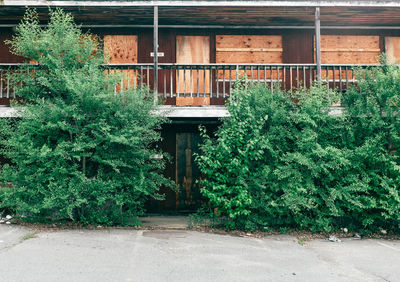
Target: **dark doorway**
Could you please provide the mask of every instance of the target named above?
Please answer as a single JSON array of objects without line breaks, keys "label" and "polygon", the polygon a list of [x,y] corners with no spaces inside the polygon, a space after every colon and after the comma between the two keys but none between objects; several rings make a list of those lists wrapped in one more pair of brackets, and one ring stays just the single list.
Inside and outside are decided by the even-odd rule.
[{"label": "dark doorway", "polygon": [[194,212],[200,207],[203,200],[201,196],[199,184],[197,182],[201,176],[200,171],[196,164],[194,154],[200,152],[199,147],[201,143],[201,138],[198,127],[202,123],[210,134],[214,133],[219,123],[217,119],[208,121],[185,121],[186,123],[181,123],[184,121],[175,121],[175,123],[164,125],[162,131],[163,140],[161,144],[161,148],[170,155],[170,159],[167,163],[164,172],[165,176],[171,179],[175,182],[177,189],[175,191],[170,188],[164,187],[160,188],[160,193],[165,195],[165,199],[161,201],[153,200],[149,200],[146,206],[147,213],[177,214],[175,213],[189,213]]}]

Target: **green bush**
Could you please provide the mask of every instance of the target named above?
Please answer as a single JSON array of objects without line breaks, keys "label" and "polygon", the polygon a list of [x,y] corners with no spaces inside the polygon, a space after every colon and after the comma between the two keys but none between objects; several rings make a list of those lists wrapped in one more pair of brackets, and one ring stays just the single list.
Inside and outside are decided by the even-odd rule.
[{"label": "green bush", "polygon": [[[287,93],[276,88],[273,92],[261,85],[250,85],[246,88],[236,87],[227,105],[231,117],[224,119],[213,140],[202,128],[202,136],[206,138],[196,159],[204,178],[201,182],[203,195],[209,199],[208,207],[215,213],[225,217],[228,227],[245,229],[282,228],[292,228],[316,231],[332,231],[342,227],[365,232],[384,228],[390,230],[398,229],[400,212],[398,195],[400,179],[397,151],[399,127],[395,109],[376,117],[371,106],[356,102],[363,99],[374,105],[372,97],[365,99],[365,95],[386,96],[392,108],[393,100],[397,93],[394,86],[386,87],[386,95],[382,92],[378,95],[370,93],[366,90],[373,88],[371,84],[390,83],[382,72],[374,71],[360,73],[360,90],[353,87],[343,99],[348,105],[344,114],[337,116],[329,114],[330,103],[339,97],[335,92],[328,93],[325,87],[314,87]],[[382,80],[369,78],[373,73],[382,75]],[[390,74],[397,76],[398,71],[392,69]]]},{"label": "green bush", "polygon": [[154,109],[153,100],[147,93],[146,89],[130,90],[114,95],[115,78],[106,74],[100,65],[105,62],[100,46],[96,38],[89,34],[84,34],[73,22],[72,17],[60,10],[50,12],[50,21],[47,27],[40,27],[36,12],[28,11],[23,21],[17,28],[17,32],[10,44],[13,52],[30,60],[35,60],[40,67],[32,73],[32,65],[26,64],[12,76],[17,86],[16,94],[25,100],[23,108],[16,105],[22,118],[11,122],[3,120],[1,126],[4,136],[1,142],[4,148],[3,152],[13,163],[2,168],[0,182],[11,182],[14,186],[2,195],[2,206],[14,209],[18,214],[33,219],[49,220],[71,219],[77,222],[97,224],[126,224],[128,218],[133,218],[142,212],[144,201],[150,197],[158,199],[163,197],[157,193],[161,185],[171,185],[171,182],[162,176],[164,162],[158,158],[151,158],[156,154],[163,154],[154,148],[154,143],[160,140],[159,129],[163,119],[152,113]]}]

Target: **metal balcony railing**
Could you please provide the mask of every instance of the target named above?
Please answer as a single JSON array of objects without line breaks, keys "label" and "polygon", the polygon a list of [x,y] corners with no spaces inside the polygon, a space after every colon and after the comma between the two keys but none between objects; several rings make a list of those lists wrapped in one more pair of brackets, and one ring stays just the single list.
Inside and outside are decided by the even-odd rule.
[{"label": "metal balcony railing", "polygon": [[[196,97],[227,98],[230,94],[231,88],[236,82],[241,81],[245,78],[251,82],[264,84],[272,89],[276,87],[287,90],[291,90],[309,86],[316,82],[317,76],[317,64],[184,64],[160,63],[158,73],[158,95],[163,98],[186,97]],[[148,91],[152,91],[154,84],[154,64],[108,64],[103,66],[106,72],[116,74],[121,78],[113,90],[117,93],[136,86],[147,86]],[[333,65],[322,65],[321,78],[323,84],[328,88],[343,91],[357,82],[354,69],[359,67],[364,68],[377,65],[354,65],[337,64]],[[4,64],[0,65],[0,98],[15,98],[12,82],[8,75],[21,64]]]}]

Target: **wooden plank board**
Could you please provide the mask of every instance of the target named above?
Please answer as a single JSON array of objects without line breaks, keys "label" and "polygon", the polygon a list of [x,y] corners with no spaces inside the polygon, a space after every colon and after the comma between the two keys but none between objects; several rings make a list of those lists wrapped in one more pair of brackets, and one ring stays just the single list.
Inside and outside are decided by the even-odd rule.
[{"label": "wooden plank board", "polygon": [[210,105],[210,97],[176,97],[176,105],[181,106],[197,106]]},{"label": "wooden plank board", "polygon": [[379,36],[370,36],[336,35],[321,35],[321,60],[322,64],[375,64],[379,62],[380,49],[379,42]]},{"label": "wooden plank board", "polygon": [[387,58],[387,63],[392,64],[399,63],[400,57],[400,37],[385,37],[385,51]]},{"label": "wooden plank board", "polygon": [[219,52],[257,52],[281,52],[284,50],[281,48],[216,48],[216,51]]},{"label": "wooden plank board", "polygon": [[265,63],[282,63],[282,36],[270,35],[216,35],[216,63],[258,63],[260,64]]},{"label": "wooden plank board", "polygon": [[104,50],[109,63],[137,63],[137,35],[104,35]]},{"label": "wooden plank board", "polygon": [[[104,50],[107,61],[112,64],[127,63],[137,63],[137,35],[104,35]],[[116,87],[116,92],[120,92],[122,90],[126,90],[129,88],[137,86],[137,72],[133,70],[119,70],[111,72],[121,77],[120,83]]]},{"label": "wooden plank board", "polygon": [[[176,63],[183,64],[195,64],[210,63],[210,36],[176,36]],[[202,70],[178,70],[176,75],[177,79],[177,93],[184,95],[191,94],[195,96],[198,93],[203,95],[210,92],[210,72]]]},{"label": "wooden plank board", "polygon": [[233,63],[231,64],[239,63],[248,63],[265,64],[272,63],[270,64],[278,63],[282,63],[282,52],[240,52],[242,51],[236,52],[216,52],[216,63]]},{"label": "wooden plank board", "polygon": [[267,48],[265,49],[274,48],[282,48],[282,37],[279,35],[216,35],[216,47],[219,48]]}]

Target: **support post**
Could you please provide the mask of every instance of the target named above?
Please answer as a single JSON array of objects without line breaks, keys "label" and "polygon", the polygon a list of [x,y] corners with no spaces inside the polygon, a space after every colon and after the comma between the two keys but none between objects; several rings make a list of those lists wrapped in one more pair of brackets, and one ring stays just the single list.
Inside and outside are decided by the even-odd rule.
[{"label": "support post", "polygon": [[154,88],[153,86],[154,92],[154,103],[157,104],[158,100],[158,6],[154,6],[154,19],[153,40],[153,44],[154,64]]},{"label": "support post", "polygon": [[320,7],[316,7],[315,10],[315,36],[316,56],[317,74],[317,79],[319,85],[321,82],[321,41],[320,22]]}]

